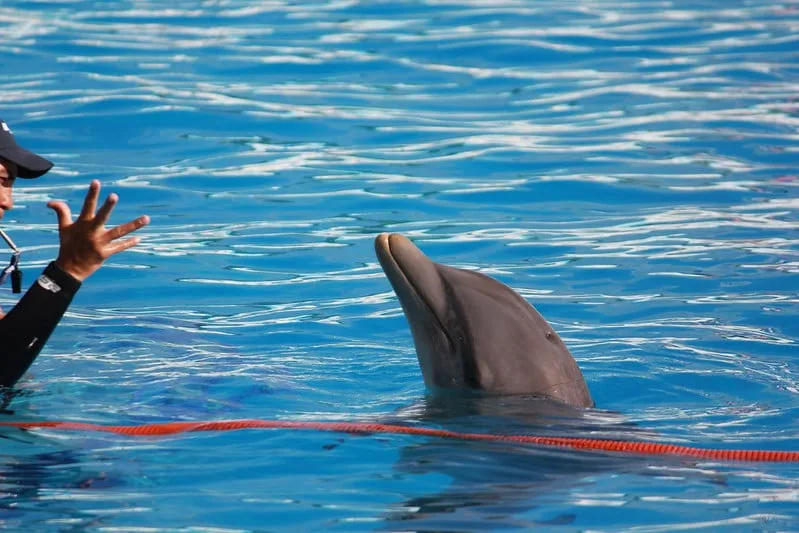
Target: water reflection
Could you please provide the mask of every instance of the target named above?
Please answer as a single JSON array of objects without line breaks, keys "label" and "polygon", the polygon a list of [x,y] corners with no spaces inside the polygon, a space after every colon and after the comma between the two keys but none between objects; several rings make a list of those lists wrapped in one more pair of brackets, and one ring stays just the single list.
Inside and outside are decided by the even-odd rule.
[{"label": "water reflection", "polygon": [[[0,457],[0,523],[4,529],[26,528],[33,524],[70,524],[74,527],[88,527],[99,520],[95,517],[77,502],[98,499],[88,494],[109,489],[113,492],[125,484],[122,479],[113,477],[106,471],[100,470],[80,451],[45,442],[41,439],[22,430],[3,428],[0,438],[5,452]],[[53,505],[54,500],[62,503]],[[106,457],[106,461],[111,461],[111,457]]]},{"label": "water reflection", "polygon": [[[421,388],[406,326],[372,254],[371,240],[378,231],[400,231],[424,242],[432,257],[499,276],[541,307],[574,350],[596,396],[671,437],[791,446],[795,439],[796,356],[797,190],[797,9],[786,2],[611,1],[430,0],[415,2],[241,0],[164,2],[140,0],[83,3],[2,1],[3,117],[15,125],[15,132],[58,163],[48,179],[19,186],[18,207],[6,216],[32,265],[44,266],[56,252],[52,221],[39,207],[55,197],[79,203],[87,180],[96,177],[120,194],[119,218],[144,208],[153,217],[142,244],[87,283],[33,371],[34,398],[44,417],[69,419],[77,412],[96,415],[200,418],[326,411],[344,419],[396,401],[397,389],[414,398]],[[392,525],[419,523],[421,529],[467,528],[462,519],[483,519],[490,527],[577,524],[587,510],[624,505],[640,523],[662,523],[664,508],[680,516],[697,487],[615,483],[602,461],[503,446],[417,442],[405,450],[397,468],[421,481],[445,473],[449,489],[411,490]],[[711,523],[712,504],[696,505],[682,522],[745,528],[766,508],[791,516],[790,485],[753,469],[764,490],[748,485],[700,491],[725,517]],[[449,406],[426,420],[458,428],[483,430],[496,417],[521,432],[547,423],[481,412],[446,415]],[[324,492],[331,514],[379,490],[396,494],[391,482],[357,485],[357,495],[331,496],[340,485],[311,473],[302,480]],[[29,508],[59,505],[73,493],[20,495]],[[197,527],[236,527],[254,506]],[[43,453],[34,463],[87,461],[85,457]],[[309,527],[324,530],[327,515],[308,506]],[[113,526],[164,527],[157,519],[119,520]],[[198,475],[190,493],[225,491]],[[186,499],[174,505],[175,528],[186,527]],[[596,431],[594,420],[573,429],[561,418],[552,427],[575,432]],[[586,526],[602,530],[618,516],[609,515]],[[746,509],[741,494],[763,497]],[[280,457],[280,450],[265,445],[264,457]],[[659,505],[641,508],[641,492]],[[561,509],[524,513],[528,505]],[[226,494],[241,502],[238,485]],[[357,456],[351,472],[369,462]]]},{"label": "water reflection", "polygon": [[[570,525],[577,515],[570,511],[552,511],[546,520],[525,518],[525,513],[538,508],[554,494],[576,494],[593,485],[593,476],[647,473],[650,458],[498,443],[460,442],[441,440],[426,440],[402,448],[394,470],[406,475],[444,476],[450,480],[445,489],[435,493],[413,497],[397,505],[386,519],[385,529],[395,531],[454,531],[490,528],[501,524],[501,528]],[[627,420],[621,414],[597,409],[583,410],[536,397],[516,396],[495,397],[467,394],[447,394],[427,397],[424,401],[401,411],[397,416],[427,425],[441,426],[451,431],[509,434],[554,435],[617,440],[651,439],[655,436]],[[602,503],[606,505],[623,505],[625,498],[621,496]],[[662,466],[670,461],[654,460]],[[683,461],[671,460],[679,466]]]}]

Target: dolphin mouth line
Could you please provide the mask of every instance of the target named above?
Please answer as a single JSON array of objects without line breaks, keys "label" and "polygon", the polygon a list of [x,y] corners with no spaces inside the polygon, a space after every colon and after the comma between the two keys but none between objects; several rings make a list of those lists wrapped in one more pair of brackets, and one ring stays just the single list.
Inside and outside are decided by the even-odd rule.
[{"label": "dolphin mouth line", "polygon": [[[443,322],[436,312],[435,309],[424,295],[407,275],[395,258],[391,248],[391,242],[390,235],[387,235],[384,240],[388,258],[390,258],[394,271],[399,273],[406,285],[411,289],[413,296],[421,302],[429,313],[435,320],[436,324],[447,340],[451,348],[455,346],[449,333],[445,327]],[[442,284],[446,287],[446,281],[442,279]]]}]

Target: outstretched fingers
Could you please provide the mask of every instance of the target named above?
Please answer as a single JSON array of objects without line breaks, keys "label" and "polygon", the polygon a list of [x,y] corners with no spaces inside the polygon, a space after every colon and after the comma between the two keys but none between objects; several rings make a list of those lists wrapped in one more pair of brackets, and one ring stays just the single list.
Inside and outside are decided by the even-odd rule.
[{"label": "outstretched fingers", "polygon": [[103,249],[102,255],[106,258],[133,247],[137,245],[140,241],[139,237],[132,237],[121,241],[117,240],[135,231],[148,224],[150,220],[148,216],[144,215],[127,223],[117,226],[105,232],[104,238],[107,243]]},{"label": "outstretched fingers", "polygon": [[108,196],[103,204],[97,212],[94,219],[96,225],[99,227],[103,226],[109,220],[111,213],[118,201],[118,195],[113,193]]},{"label": "outstretched fingers", "polygon": [[94,217],[100,190],[100,181],[95,179],[91,183],[85,198],[79,218],[88,220]]},{"label": "outstretched fingers", "polygon": [[115,254],[133,247],[139,243],[139,237],[123,238],[146,225],[151,221],[146,215],[109,229],[105,227],[119,198],[115,193],[109,194],[98,210],[98,200],[100,192],[100,184],[98,180],[93,180],[86,195],[80,214],[73,222],[71,212],[66,203],[61,201],[51,201],[47,205],[54,210],[58,216],[60,244],[56,265],[79,281],[83,281],[101,267],[105,260]]},{"label": "outstretched fingers", "polygon": [[68,226],[72,223],[72,216],[71,211],[69,207],[65,202],[61,201],[51,201],[47,203],[47,206],[55,211],[57,216],[59,228],[64,228]]},{"label": "outstretched fingers", "polygon": [[105,232],[105,241],[109,243],[127,235],[149,224],[150,220],[148,216],[144,215],[124,224],[115,227]]},{"label": "outstretched fingers", "polygon": [[105,249],[105,256],[108,257],[131,248],[137,245],[140,241],[139,237],[132,237],[121,241],[117,241],[109,245]]}]

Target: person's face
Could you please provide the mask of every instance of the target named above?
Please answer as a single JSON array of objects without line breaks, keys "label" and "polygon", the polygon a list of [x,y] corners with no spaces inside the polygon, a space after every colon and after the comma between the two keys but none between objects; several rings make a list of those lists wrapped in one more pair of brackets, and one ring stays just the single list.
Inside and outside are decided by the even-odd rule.
[{"label": "person's face", "polygon": [[0,220],[4,215],[5,211],[9,210],[13,207],[12,188],[17,175],[17,165],[10,161],[0,158]]}]

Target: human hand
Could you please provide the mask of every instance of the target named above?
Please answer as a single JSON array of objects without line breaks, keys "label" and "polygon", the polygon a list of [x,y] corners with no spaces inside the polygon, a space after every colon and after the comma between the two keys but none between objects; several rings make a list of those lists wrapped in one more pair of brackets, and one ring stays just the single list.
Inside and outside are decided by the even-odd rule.
[{"label": "human hand", "polygon": [[105,225],[119,197],[113,193],[109,195],[100,209],[96,210],[100,187],[99,180],[92,180],[80,214],[73,223],[70,207],[63,201],[51,201],[46,205],[56,212],[58,219],[60,243],[60,249],[55,264],[81,282],[100,268],[106,259],[139,243],[139,237],[132,237],[121,241],[117,240],[149,224],[149,217],[145,215],[111,229],[105,230]]}]

